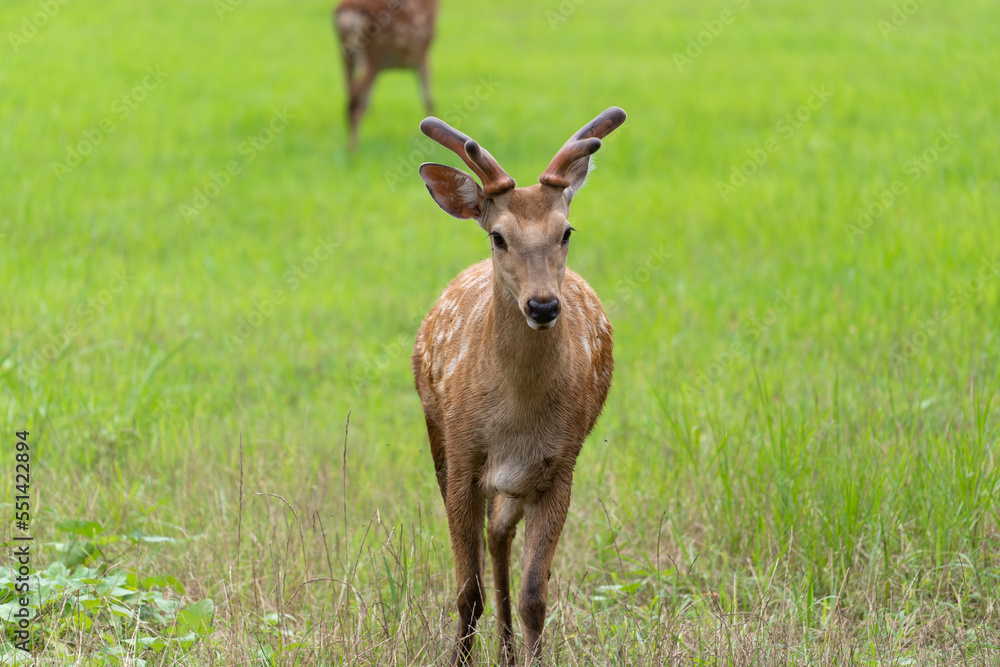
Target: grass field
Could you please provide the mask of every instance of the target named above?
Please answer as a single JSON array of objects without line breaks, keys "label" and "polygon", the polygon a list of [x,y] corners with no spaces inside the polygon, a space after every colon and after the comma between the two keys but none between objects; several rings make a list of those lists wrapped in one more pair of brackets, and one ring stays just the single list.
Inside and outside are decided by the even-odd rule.
[{"label": "grass field", "polygon": [[[545,651],[552,665],[993,665],[1000,661],[1000,478],[996,387],[1000,378],[1000,5],[986,0],[816,3],[780,1],[515,2],[479,6],[444,1],[431,61],[438,114],[481,142],[522,185],[532,184],[566,137],[609,105],[623,106],[630,119],[605,142],[587,188],[574,201],[570,265],[596,288],[615,327],[616,377],[603,415],[577,463],[573,504],[554,564]],[[448,652],[456,623],[451,550],[408,359],[418,324],[452,276],[490,252],[482,230],[440,212],[414,171],[421,161],[459,162],[416,130],[423,113],[412,73],[388,73],[378,81],[356,155],[345,152],[343,79],[325,1],[84,2],[7,0],[0,10],[0,420],[3,425],[5,575],[0,575],[3,664],[434,665]],[[17,651],[15,536],[31,541],[30,655]],[[15,432],[30,431],[30,528],[16,529]],[[494,660],[497,638],[490,604],[476,651],[480,665]]]}]

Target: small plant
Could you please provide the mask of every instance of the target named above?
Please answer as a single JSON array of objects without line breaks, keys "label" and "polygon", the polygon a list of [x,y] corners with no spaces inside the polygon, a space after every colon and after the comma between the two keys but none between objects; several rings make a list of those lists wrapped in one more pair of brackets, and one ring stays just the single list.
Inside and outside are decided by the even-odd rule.
[{"label": "small plant", "polygon": [[[15,614],[21,611],[14,572],[0,570],[0,664],[24,664],[41,654],[56,659],[87,655],[109,665],[125,664],[143,666],[150,657],[170,652],[175,656],[189,652],[197,640],[210,634],[215,610],[213,600],[207,599],[185,605],[179,598],[184,595],[184,587],[173,577],[160,575],[146,576],[134,571],[124,572],[97,561],[102,558],[102,546],[121,541],[174,542],[173,538],[143,535],[138,531],[128,535],[104,534],[104,528],[98,522],[73,520],[59,523],[58,527],[72,536],[70,542],[50,544],[61,554],[59,560],[30,575],[28,605],[29,639],[17,639],[18,619]],[[26,643],[30,653],[22,651]]]}]

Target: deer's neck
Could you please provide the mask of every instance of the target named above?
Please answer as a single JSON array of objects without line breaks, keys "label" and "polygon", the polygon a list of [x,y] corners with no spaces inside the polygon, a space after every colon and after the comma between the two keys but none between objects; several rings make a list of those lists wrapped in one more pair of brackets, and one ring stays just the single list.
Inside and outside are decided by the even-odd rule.
[{"label": "deer's neck", "polygon": [[523,313],[510,293],[494,276],[492,304],[486,316],[486,331],[489,338],[487,349],[491,351],[492,363],[496,364],[498,373],[507,384],[524,392],[538,396],[545,396],[550,389],[556,389],[563,374],[563,363],[566,353],[566,323],[565,312],[560,316],[552,328],[545,330],[534,330],[529,327]]}]

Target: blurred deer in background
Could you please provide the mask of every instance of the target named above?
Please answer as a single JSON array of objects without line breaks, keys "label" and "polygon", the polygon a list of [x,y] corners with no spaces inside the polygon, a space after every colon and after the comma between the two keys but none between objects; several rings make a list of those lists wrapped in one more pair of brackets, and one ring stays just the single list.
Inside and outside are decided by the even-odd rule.
[{"label": "blurred deer in background", "polygon": [[437,0],[343,0],[334,11],[333,22],[340,39],[346,74],[348,100],[349,149],[354,150],[357,145],[358,127],[366,109],[371,89],[380,70],[395,68],[415,69],[419,76],[424,102],[428,115],[434,111],[429,86],[427,54],[434,35],[434,28],[437,11]]},{"label": "blurred deer in background", "polygon": [[568,220],[569,204],[588,176],[591,155],[601,147],[601,139],[625,122],[626,112],[613,106],[576,133],[556,154],[536,185],[520,189],[489,153],[470,138],[436,118],[426,118],[419,127],[425,134],[456,153],[481,180],[482,188],[466,171],[427,162],[418,170],[432,197],[444,211],[459,219],[475,219],[491,238],[492,257],[461,272],[448,286],[423,323],[416,338],[413,367],[427,427],[438,482],[445,505],[455,560],[459,625],[451,663],[464,666],[469,660],[476,622],[483,612],[484,513],[488,515],[488,548],[491,555],[501,640],[498,660],[505,666],[516,661],[509,589],[510,550],[517,523],[525,518],[523,573],[518,605],[529,662],[540,660],[551,562],[568,512],[574,466],[583,443],[601,413],[613,377],[612,330],[596,294],[582,278],[565,267],[572,228]]}]

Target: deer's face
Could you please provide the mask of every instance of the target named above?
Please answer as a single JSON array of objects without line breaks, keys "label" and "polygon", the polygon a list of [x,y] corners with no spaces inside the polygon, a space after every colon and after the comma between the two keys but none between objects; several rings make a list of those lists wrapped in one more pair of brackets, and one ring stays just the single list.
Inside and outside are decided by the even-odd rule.
[{"label": "deer's face", "polygon": [[601,140],[625,121],[625,111],[612,106],[582,128],[565,143],[539,177],[539,184],[516,189],[515,182],[488,152],[467,136],[432,116],[420,124],[421,131],[456,153],[481,178],[482,187],[467,172],[437,163],[423,163],[418,171],[433,198],[444,211],[459,219],[475,219],[491,237],[494,278],[505,289],[524,316],[529,327],[536,330],[551,329],[558,320],[561,308],[561,286],[565,272],[571,227],[567,219],[570,202],[584,183],[591,165],[590,156],[601,147]]},{"label": "deer's face", "polygon": [[556,324],[561,310],[561,287],[566,267],[567,256],[572,228],[567,218],[567,210],[561,189],[540,185],[513,190],[496,198],[494,205],[481,222],[489,233],[495,278],[505,289],[524,316],[528,326],[535,330],[549,329]]}]

